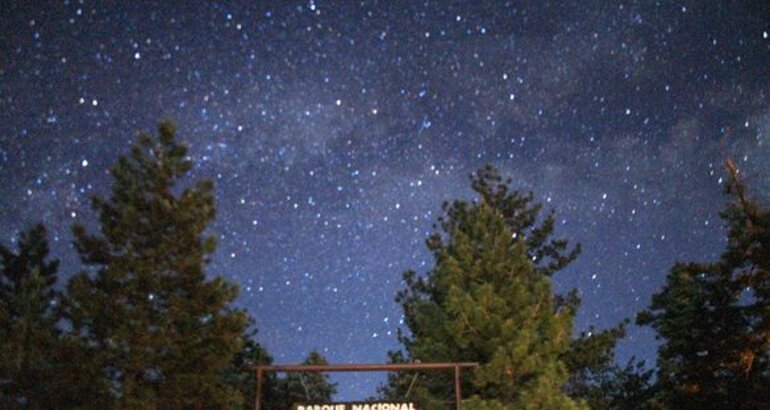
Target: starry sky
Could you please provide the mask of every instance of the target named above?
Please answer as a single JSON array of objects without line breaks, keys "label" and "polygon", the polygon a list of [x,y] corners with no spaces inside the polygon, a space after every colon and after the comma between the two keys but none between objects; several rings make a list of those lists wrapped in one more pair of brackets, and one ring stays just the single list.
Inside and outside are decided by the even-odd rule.
[{"label": "starry sky", "polygon": [[[584,300],[576,328],[611,326],[645,308],[674,261],[716,259],[723,245],[723,229],[717,214],[723,203],[724,157],[731,155],[758,195],[770,197],[770,1],[731,1],[398,1],[100,2],[70,1],[7,1],[0,9],[0,241],[9,246],[19,231],[40,220],[49,228],[55,256],[63,260],[62,281],[78,269],[70,228],[75,221],[96,228],[88,197],[109,192],[109,168],[142,130],[153,131],[159,119],[173,119],[195,162],[191,177],[215,180],[219,215],[211,230],[220,243],[209,273],[223,275],[242,286],[238,303],[256,318],[260,339],[280,363],[299,363],[310,349],[319,349],[332,363],[385,362],[387,349],[394,349],[402,312],[393,300],[403,269],[428,270],[433,261],[423,245],[444,200],[471,198],[468,175],[485,163],[495,164],[522,191],[532,191],[547,208],[555,208],[558,235],[582,244],[584,251],[577,261],[555,277],[557,291],[578,287]],[[653,360],[656,347],[652,331],[634,327],[618,349],[622,361],[634,356]],[[368,396],[381,376],[360,373],[339,378],[342,398],[358,399]]]}]

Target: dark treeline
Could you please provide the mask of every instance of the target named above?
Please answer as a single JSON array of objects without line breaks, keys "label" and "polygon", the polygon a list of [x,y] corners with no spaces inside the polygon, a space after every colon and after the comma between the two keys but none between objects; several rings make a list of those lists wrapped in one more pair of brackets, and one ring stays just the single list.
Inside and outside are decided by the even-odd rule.
[{"label": "dark treeline", "polygon": [[[581,248],[569,246],[566,240],[553,238],[554,218],[552,212],[541,216],[541,206],[533,202],[533,196],[510,189],[510,180],[504,180],[492,166],[478,171],[470,181],[477,196],[474,200],[445,203],[433,235],[425,243],[434,256],[434,267],[423,276],[409,270],[403,274],[405,286],[395,299],[403,308],[408,333],[399,332],[400,350],[388,353],[392,362],[471,361],[481,366],[462,380],[463,393],[472,397],[463,403],[465,409],[672,409],[770,409],[770,206],[762,206],[752,198],[735,165],[728,158],[725,192],[729,202],[721,215],[727,228],[727,248],[717,262],[674,263],[662,290],[654,295],[650,308],[637,316],[636,324],[654,328],[661,343],[655,370],[633,359],[624,365],[617,364],[614,355],[615,343],[624,336],[627,322],[599,332],[595,328],[573,337],[571,324],[580,304],[576,291],[554,296],[549,278],[577,258]],[[379,392],[386,398],[412,397],[424,410],[448,409],[453,387],[450,374],[391,374]]]},{"label": "dark treeline", "polygon": [[[461,379],[466,409],[761,409],[770,404],[770,208],[754,200],[736,167],[728,159],[725,192],[728,202],[721,216],[726,224],[727,246],[719,260],[675,263],[649,308],[637,316],[636,324],[654,328],[661,342],[656,363],[617,363],[614,352],[630,321],[573,335],[573,322],[581,303],[576,290],[554,295],[551,278],[579,257],[580,246],[554,236],[554,212],[545,212],[530,193],[519,192],[491,166],[472,175],[473,200],[447,202],[426,245],[435,258],[428,273],[404,272],[404,287],[394,298],[403,308],[406,328],[398,333],[401,349],[387,353],[391,362],[477,362],[481,365]],[[72,226],[81,266],[64,286],[56,286],[60,263],[50,256],[45,227],[37,224],[19,235],[16,250],[0,245],[0,409],[253,409],[255,388],[251,366],[273,362],[269,352],[257,342],[255,322],[245,311],[233,307],[238,287],[205,269],[217,244],[205,231],[216,215],[213,185],[208,179],[190,183],[186,178],[192,165],[169,123],[162,123],[156,136],[143,134],[111,170],[113,182],[110,196],[92,198],[100,229],[91,233],[82,225]],[[452,409],[453,383],[450,373],[392,373],[378,391],[381,398],[413,400],[424,410]],[[337,388],[324,374],[270,375],[265,380],[264,409],[284,410],[297,402],[329,403]],[[304,363],[325,364],[326,358],[312,350]]]},{"label": "dark treeline", "polygon": [[[49,259],[45,228],[40,224],[20,234],[17,252],[0,246],[0,409],[218,409],[253,408],[253,373],[247,367],[272,362],[268,352],[253,340],[253,320],[243,311],[232,307],[238,288],[221,277],[204,272],[216,244],[213,237],[203,234],[215,216],[213,183],[206,180],[180,187],[192,165],[184,145],[176,141],[172,124],[162,123],[156,136],[143,134],[111,170],[113,181],[111,197],[93,197],[93,206],[99,218],[99,232],[89,232],[81,225],[74,225],[75,247],[81,259],[81,271],[71,277],[64,292],[56,290],[58,261]],[[303,377],[269,378],[266,398],[269,408],[288,408],[296,400],[329,401],[336,389],[325,376]],[[326,360],[317,353],[310,351],[307,362],[317,364]]]}]

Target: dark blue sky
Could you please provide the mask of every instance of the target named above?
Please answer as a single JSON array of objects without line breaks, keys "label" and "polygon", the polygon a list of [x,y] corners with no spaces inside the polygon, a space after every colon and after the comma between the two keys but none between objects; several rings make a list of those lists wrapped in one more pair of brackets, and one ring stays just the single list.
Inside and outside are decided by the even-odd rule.
[{"label": "dark blue sky", "polygon": [[[559,290],[577,287],[585,300],[576,326],[610,326],[646,307],[675,260],[712,260],[721,251],[723,234],[717,213],[724,203],[720,185],[724,158],[731,154],[758,193],[767,196],[770,185],[770,3],[763,1],[473,1],[338,1],[296,2],[94,2],[90,1],[12,2],[0,10],[0,240],[8,245],[20,229],[42,220],[50,229],[65,278],[78,269],[69,228],[76,221],[95,226],[88,196],[109,193],[108,168],[142,130],[152,131],[162,117],[174,120],[195,161],[194,178],[213,178],[217,185],[218,219],[211,229],[221,244],[210,270],[242,285],[240,302],[257,320],[260,339],[280,363],[298,363],[312,347],[321,350],[332,363],[384,362],[402,315],[393,300],[403,269],[427,270],[433,262],[423,245],[444,200],[470,197],[468,174],[489,162],[513,178],[515,188],[534,191],[540,201],[556,210],[559,235],[583,244],[583,256],[555,279]],[[654,358],[653,333],[635,327],[620,348],[621,357]],[[359,399],[373,393],[371,374],[344,377],[343,398]]]}]

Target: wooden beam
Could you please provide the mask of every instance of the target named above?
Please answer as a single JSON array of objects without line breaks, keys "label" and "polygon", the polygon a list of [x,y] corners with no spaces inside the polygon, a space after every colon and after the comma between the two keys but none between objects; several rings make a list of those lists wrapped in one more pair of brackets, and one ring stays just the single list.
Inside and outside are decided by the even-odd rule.
[{"label": "wooden beam", "polygon": [[478,363],[396,363],[392,364],[354,364],[322,365],[271,365],[253,366],[257,371],[261,370],[265,372],[282,372],[286,373],[299,372],[355,372],[378,371],[397,371],[420,370],[445,370],[459,368],[473,368],[478,367]]},{"label": "wooden beam", "polygon": [[264,373],[262,367],[257,367],[256,374],[256,391],[255,406],[255,410],[261,410],[261,405],[263,385],[263,379]]},{"label": "wooden beam", "polygon": [[457,365],[454,368],[455,390],[455,394],[456,410],[460,410],[460,404],[462,400],[461,381],[460,372],[461,367]]}]

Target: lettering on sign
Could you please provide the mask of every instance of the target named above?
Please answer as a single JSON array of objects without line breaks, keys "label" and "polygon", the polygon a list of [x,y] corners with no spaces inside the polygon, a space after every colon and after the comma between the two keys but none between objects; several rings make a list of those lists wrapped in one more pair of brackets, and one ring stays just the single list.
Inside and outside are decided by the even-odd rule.
[{"label": "lettering on sign", "polygon": [[412,402],[362,402],[360,403],[343,403],[321,404],[296,404],[293,406],[293,410],[418,410]]}]

